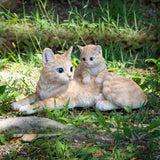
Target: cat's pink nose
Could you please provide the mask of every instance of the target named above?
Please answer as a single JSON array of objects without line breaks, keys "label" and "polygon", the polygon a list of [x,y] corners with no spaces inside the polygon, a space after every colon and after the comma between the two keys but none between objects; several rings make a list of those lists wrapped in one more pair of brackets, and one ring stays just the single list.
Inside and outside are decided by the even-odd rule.
[{"label": "cat's pink nose", "polygon": [[69,81],[73,80],[73,78],[70,74],[68,77],[69,77]]},{"label": "cat's pink nose", "polygon": [[86,64],[89,64],[88,60],[87,62],[86,60]]}]

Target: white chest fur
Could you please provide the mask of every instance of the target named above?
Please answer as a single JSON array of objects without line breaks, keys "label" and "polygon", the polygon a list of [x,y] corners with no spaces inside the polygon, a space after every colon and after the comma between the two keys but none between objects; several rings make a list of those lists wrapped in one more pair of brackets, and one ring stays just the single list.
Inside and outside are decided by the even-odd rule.
[{"label": "white chest fur", "polygon": [[95,77],[107,66],[104,65],[100,65],[96,66],[92,68],[86,68],[86,69],[89,73],[91,75]]},{"label": "white chest fur", "polygon": [[67,87],[66,85],[57,84],[55,85],[41,85],[41,89],[37,84],[37,93],[39,96],[39,97],[41,100],[46,99],[52,97],[59,97],[63,95],[64,95],[65,91],[66,91]]}]

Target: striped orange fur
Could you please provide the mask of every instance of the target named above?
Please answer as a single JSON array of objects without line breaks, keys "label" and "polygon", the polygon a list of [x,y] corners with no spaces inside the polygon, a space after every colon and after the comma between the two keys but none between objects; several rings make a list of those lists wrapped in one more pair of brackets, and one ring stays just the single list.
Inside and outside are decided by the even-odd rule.
[{"label": "striped orange fur", "polygon": [[[82,76],[82,80],[84,84],[85,83],[89,84],[89,80],[91,76],[92,76],[96,77],[95,81],[99,83],[103,82],[102,87],[102,93],[97,97],[96,106],[99,110],[105,111],[106,110],[110,110],[127,106],[129,106],[133,108],[139,108],[139,107],[147,102],[147,98],[142,89],[133,81],[124,77],[116,75],[112,73],[107,72],[107,68],[103,59],[101,46],[91,45],[86,45],[85,47],[79,46],[77,47],[80,49],[81,55],[81,62],[74,74],[75,78],[78,75]],[[89,60],[92,56],[94,60],[91,61]]]},{"label": "striped orange fur", "polygon": [[[120,76],[115,75],[111,73],[106,72],[102,83],[97,83],[96,79],[99,75],[102,70],[95,71],[95,69],[86,74],[90,74],[90,83],[87,85],[82,82],[85,77],[82,77],[80,72],[81,70],[81,66],[77,67],[74,73],[74,80],[73,75],[72,64],[70,58],[72,50],[71,46],[70,49],[65,53],[61,55],[55,55],[52,50],[48,48],[44,49],[43,54],[43,68],[36,88],[36,92],[31,96],[25,98],[11,104],[12,108],[21,112],[25,112],[25,114],[32,114],[40,110],[41,110],[47,106],[49,109],[54,110],[55,108],[55,101],[56,103],[56,107],[60,109],[66,104],[70,98],[69,108],[73,108],[77,106],[83,107],[96,105],[97,108],[102,111],[110,110],[116,108],[123,107],[128,105],[133,108],[137,108],[141,105],[147,101],[146,96],[140,87],[133,81]],[[91,53],[94,49],[96,47],[92,45]],[[101,59],[99,63],[105,64]],[[106,65],[104,70],[107,70]],[[89,52],[90,50],[86,51]]]},{"label": "striped orange fur", "polygon": [[81,62],[77,68],[75,73],[74,75],[75,77],[79,76],[82,77],[82,82],[85,84],[89,84],[90,82],[90,76],[92,76],[96,77],[95,82],[98,84],[102,84],[103,81],[106,74],[107,74],[107,70],[105,62],[103,59],[102,55],[102,51],[101,46],[97,45],[88,45],[84,47],[80,46],[77,47],[80,49],[81,55]]},{"label": "striped orange fur", "polygon": [[147,98],[142,89],[133,81],[124,77],[116,75],[112,73],[108,73],[103,83],[103,85],[102,94],[101,94],[97,97],[96,108],[97,108],[102,111],[105,111],[120,108],[127,106],[131,107],[133,109],[139,108],[141,105],[145,105],[147,101]]}]

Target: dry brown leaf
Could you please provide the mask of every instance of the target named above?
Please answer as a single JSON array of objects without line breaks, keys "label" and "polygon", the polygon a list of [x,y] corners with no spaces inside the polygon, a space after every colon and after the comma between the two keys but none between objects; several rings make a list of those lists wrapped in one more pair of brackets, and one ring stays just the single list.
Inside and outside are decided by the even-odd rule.
[{"label": "dry brown leaf", "polygon": [[85,148],[93,146],[95,143],[96,142],[94,142],[86,144]]},{"label": "dry brown leaf", "polygon": [[[92,157],[93,156],[99,157],[98,158],[103,156],[103,152],[100,152],[96,153],[92,153]],[[103,151],[105,151],[104,148]]]},{"label": "dry brown leaf", "polygon": [[110,150],[112,151],[114,148],[114,146],[110,146],[109,149]]}]

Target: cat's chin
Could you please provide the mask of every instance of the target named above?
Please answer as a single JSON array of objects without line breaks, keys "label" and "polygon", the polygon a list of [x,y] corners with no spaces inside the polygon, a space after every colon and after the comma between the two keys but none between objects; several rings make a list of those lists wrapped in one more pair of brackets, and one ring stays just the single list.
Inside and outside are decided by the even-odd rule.
[{"label": "cat's chin", "polygon": [[74,79],[66,79],[68,80],[59,81],[59,83],[64,84],[68,84]]},{"label": "cat's chin", "polygon": [[86,68],[90,68],[94,67],[94,65],[85,65]]}]

